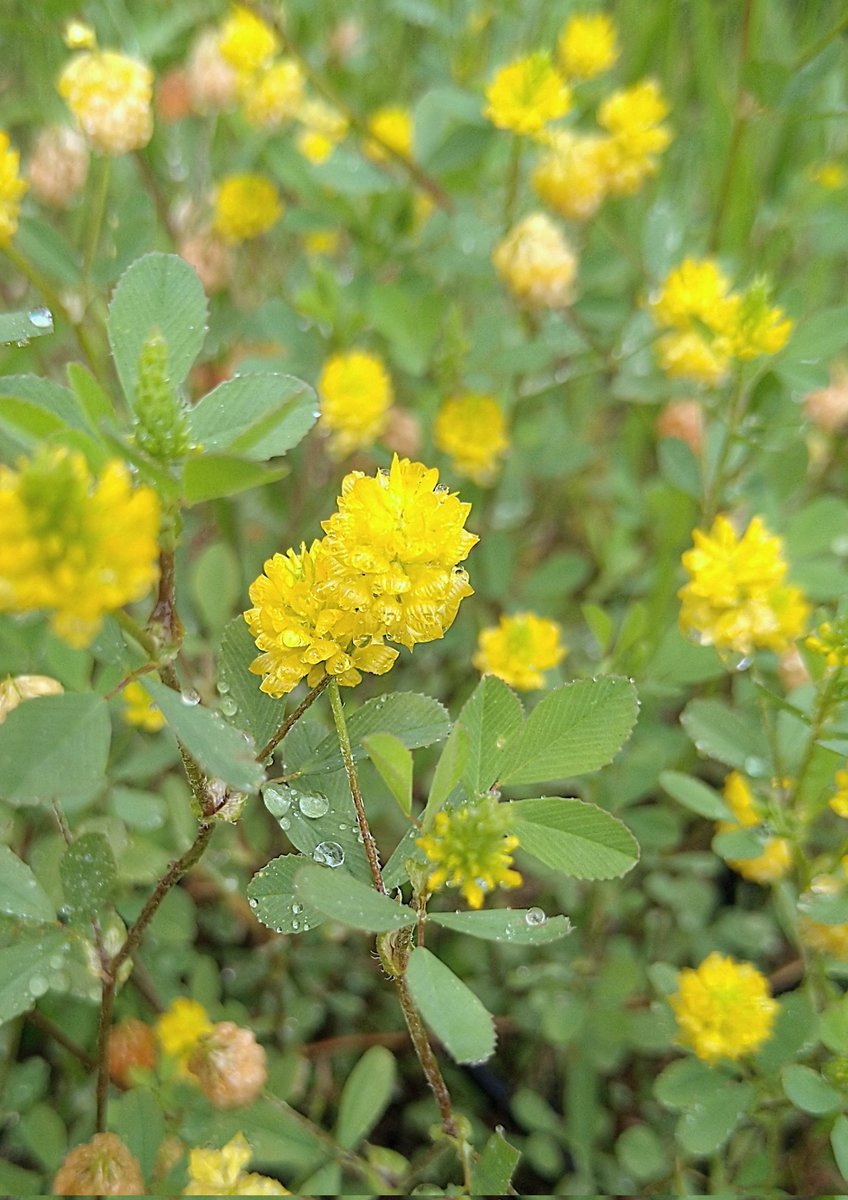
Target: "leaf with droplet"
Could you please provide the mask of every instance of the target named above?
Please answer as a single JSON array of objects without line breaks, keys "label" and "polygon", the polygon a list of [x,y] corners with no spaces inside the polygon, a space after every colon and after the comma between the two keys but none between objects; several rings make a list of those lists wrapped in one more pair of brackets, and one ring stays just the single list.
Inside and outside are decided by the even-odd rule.
[{"label": "leaf with droplet", "polygon": [[248,901],[258,921],[278,933],[291,934],[304,932],[321,924],[326,919],[321,913],[302,902],[294,893],[294,876],[309,861],[301,855],[283,855],[273,860],[255,874],[247,889]]},{"label": "leaf with droplet", "polygon": [[517,696],[505,683],[495,676],[490,675],[483,678],[460,712],[457,724],[465,730],[467,737],[467,751],[461,775],[469,794],[487,790],[499,776],[506,746],[521,731],[523,720],[523,708]]},{"label": "leaf with droplet", "polygon": [[77,926],[89,924],[96,917],[102,915],[113,894],[117,879],[117,867],[110,844],[101,833],[87,832],[78,837],[65,851],[60,864],[60,872],[66,904],[73,924]]},{"label": "leaf with droplet", "polygon": [[302,380],[280,373],[251,373],[225,381],[205,396],[191,409],[189,418],[193,440],[206,451],[223,452],[256,461],[264,461],[284,454],[300,442],[318,418],[317,398],[312,388]]},{"label": "leaf with droplet", "polygon": [[69,946],[68,934],[61,930],[48,929],[35,936],[20,938],[13,945],[0,948],[0,1022],[5,1022],[33,1008],[38,998],[48,990],[52,961]]},{"label": "leaf with droplet", "polygon": [[417,920],[417,914],[407,906],[396,902],[340,869],[306,865],[298,872],[294,880],[295,894],[300,900],[325,916],[357,929],[375,933],[392,931],[412,926]]},{"label": "leaf with droplet", "polygon": [[28,921],[37,922],[50,922],[55,920],[55,907],[35,877],[30,867],[26,864],[7,846],[0,846],[0,876],[2,883],[0,890],[0,912]]},{"label": "leaf with droplet", "polygon": [[257,657],[258,649],[242,616],[231,619],[222,632],[218,662],[220,689],[232,698],[237,707],[236,720],[241,721],[254,738],[257,748],[263,747],[280,727],[285,719],[285,701],[275,699],[260,690],[260,677],[249,672],[249,665]]},{"label": "leaf with droplet", "polygon": [[486,940],[521,945],[537,945],[560,940],[572,931],[572,924],[568,917],[562,915],[546,918],[542,910],[530,909],[491,909],[478,911],[458,912],[428,912],[427,921],[455,931]]}]

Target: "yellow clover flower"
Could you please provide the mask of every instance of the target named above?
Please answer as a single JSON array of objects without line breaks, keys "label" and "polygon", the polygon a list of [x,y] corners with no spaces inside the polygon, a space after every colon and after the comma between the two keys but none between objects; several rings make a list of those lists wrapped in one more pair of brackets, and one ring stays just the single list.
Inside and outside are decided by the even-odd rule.
[{"label": "yellow clover flower", "polygon": [[378,356],[362,351],[351,351],[332,355],[323,366],[318,384],[321,407],[319,427],[331,435],[330,450],[334,457],[342,458],[356,449],[370,446],[384,432],[393,397],[391,380],[382,361]]},{"label": "yellow clover flower", "polygon": [[846,768],[836,772],[834,781],[837,789],[835,793],[829,802],[830,808],[839,816],[843,818],[848,818],[848,765]]},{"label": "yellow clover flower", "polygon": [[146,732],[156,732],[165,726],[166,722],[164,716],[155,704],[141,683],[133,679],[123,690],[122,697],[124,704],[123,719],[129,724],[141,729]]},{"label": "yellow clover flower", "polygon": [[278,38],[271,27],[249,9],[240,5],[234,5],[221,27],[218,40],[218,51],[227,63],[241,73],[253,73],[265,66],[273,57],[279,48]]},{"label": "yellow clover flower", "polygon": [[828,954],[843,962],[848,962],[848,923],[831,925],[817,922],[803,915],[799,919],[798,930],[801,941],[807,946],[821,953]]},{"label": "yellow clover flower", "polygon": [[679,1028],[681,1042],[693,1049],[698,1058],[713,1066],[722,1059],[735,1061],[758,1050],[771,1035],[778,1008],[777,1002],[771,997],[765,977],[750,963],[739,963],[714,951],[695,969],[684,969],[678,975],[678,992],[669,999]]},{"label": "yellow clover flower", "polygon": [[534,169],[532,176],[532,185],[539,198],[559,215],[574,220],[585,220],[596,212],[607,193],[607,168],[605,140],[599,136],[566,131],[557,131],[549,135],[547,148]]},{"label": "yellow clover flower", "polygon": [[246,1174],[244,1170],[251,1157],[251,1148],[243,1134],[237,1133],[221,1150],[203,1149],[191,1149],[189,1156],[189,1182],[182,1195],[209,1196],[234,1195],[256,1196],[269,1195],[287,1195],[292,1194],[275,1179],[254,1173]]},{"label": "yellow clover flower", "polygon": [[155,493],[146,485],[133,489],[128,468],[117,459],[107,463],[98,479],[92,476],[82,455],[64,450],[42,450],[32,460],[22,460],[17,471],[0,465],[0,612],[50,611],[53,631],[72,646],[86,647],[97,633],[105,615],[145,596],[157,577],[160,507]]},{"label": "yellow clover flower", "polygon": [[[746,880],[762,884],[774,882],[784,877],[792,865],[792,849],[788,840],[781,837],[770,837],[765,842],[761,855],[748,859],[728,860],[728,865]],[[717,823],[716,830],[720,833],[754,828],[762,822],[763,813],[745,777],[734,770],[726,778],[723,790],[724,797],[735,818],[735,822],[723,821]]]},{"label": "yellow clover flower", "polygon": [[694,547],[683,554],[682,561],[690,580],[678,593],[681,600],[680,625],[683,632],[695,636],[701,643],[747,655],[759,648],[781,651],[802,634],[810,611],[800,589],[784,583],[787,570],[781,538],[769,534],[761,518],[754,517],[741,539],[726,516],[719,514],[708,534],[698,528],[693,532]]},{"label": "yellow clover flower", "polygon": [[13,148],[6,132],[0,129],[0,247],[8,246],[17,230],[21,197],[26,191],[29,184],[19,176],[20,158],[19,152]]},{"label": "yellow clover flower", "polygon": [[469,905],[476,910],[481,907],[487,894],[499,886],[509,889],[520,887],[522,876],[512,868],[512,851],[519,845],[519,838],[511,832],[512,820],[509,805],[499,804],[493,796],[485,796],[478,801],[450,810],[443,810],[436,815],[431,832],[417,839],[417,844],[424,852],[431,867],[427,880],[427,890],[434,892],[446,886],[460,888]]},{"label": "yellow clover flower", "polygon": [[602,103],[598,111],[598,123],[611,134],[605,141],[607,183],[610,194],[616,196],[632,195],[641,187],[645,179],[656,173],[658,167],[657,156],[665,150],[671,140],[671,133],[662,123],[669,110],[666,102],[656,81],[647,79],[627,89],[614,92]]},{"label": "yellow clover flower", "polygon": [[391,156],[386,152],[386,147],[407,159],[412,157],[413,127],[411,114],[408,109],[400,106],[385,106],[372,113],[368,120],[367,125],[372,137],[364,142],[365,153],[373,160],[379,162],[388,161]]},{"label": "yellow clover flower", "polygon": [[213,225],[216,232],[227,242],[236,243],[259,236],[271,228],[282,215],[284,208],[276,188],[269,180],[259,174],[245,173],[230,176],[223,180],[216,192]]},{"label": "yellow clover flower", "polygon": [[302,104],[305,82],[303,72],[296,60],[289,58],[282,58],[252,75],[242,77],[239,87],[245,119],[252,124],[265,128],[276,128],[295,117]]},{"label": "yellow clover flower", "polygon": [[70,61],[60,75],[57,87],[86,137],[95,148],[109,155],[121,155],[144,147],[150,140],[153,130],[152,96],[153,73],[147,65],[123,54],[95,49],[81,53]]},{"label": "yellow clover flower", "polygon": [[296,145],[301,154],[314,164],[321,164],[330,156],[335,148],[344,138],[348,129],[348,120],[343,114],[322,100],[313,99],[302,102],[296,115],[302,127],[296,138]]},{"label": "yellow clover flower", "polygon": [[537,135],[546,125],[567,113],[571,104],[570,90],[552,64],[549,55],[543,52],[537,52],[506,65],[497,72],[485,93],[488,104],[484,114],[498,128],[526,135]]},{"label": "yellow clover flower", "polygon": [[501,459],[509,447],[505,414],[496,400],[492,395],[468,392],[447,399],[441,406],[434,421],[434,441],[437,448],[451,457],[453,469],[481,485],[492,483],[499,469]]},{"label": "yellow clover flower", "polygon": [[492,258],[496,270],[519,302],[531,308],[565,308],[573,298],[573,286],[577,271],[576,256],[562,233],[544,213],[532,213],[519,222],[495,248]]},{"label": "yellow clover flower", "polygon": [[156,1025],[156,1034],[164,1053],[177,1060],[183,1073],[187,1073],[187,1061],[203,1036],[211,1033],[214,1027],[205,1009],[198,1001],[185,997],[176,997],[165,1012],[159,1016]]},{"label": "yellow clover flower", "polygon": [[826,666],[831,669],[841,668],[848,665],[848,616],[834,622],[824,622],[811,634],[805,640],[805,644],[808,649],[824,656]]},{"label": "yellow clover flower", "polygon": [[768,300],[769,289],[764,279],[754,281],[743,294],[732,297],[732,304],[722,331],[726,340],[728,352],[741,361],[747,361],[765,354],[774,354],[780,351],[787,342],[794,323],[784,316],[783,310],[777,306],[771,307]]},{"label": "yellow clover flower", "polygon": [[653,318],[659,327],[687,330],[692,329],[696,320],[715,332],[724,330],[732,317],[733,302],[730,298],[730,282],[713,259],[699,260],[688,258],[669,273],[650,306]]},{"label": "yellow clover flower", "polygon": [[494,674],[512,687],[524,691],[544,687],[544,672],[556,666],[568,653],[561,640],[561,629],[557,622],[539,617],[530,611],[511,615],[502,615],[498,625],[480,631],[477,650],[472,660],[474,666],[483,673]]},{"label": "yellow clover flower", "polygon": [[575,13],[569,19],[558,40],[558,51],[561,64],[568,78],[588,80],[611,68],[619,57],[615,24],[607,15],[600,13]]}]

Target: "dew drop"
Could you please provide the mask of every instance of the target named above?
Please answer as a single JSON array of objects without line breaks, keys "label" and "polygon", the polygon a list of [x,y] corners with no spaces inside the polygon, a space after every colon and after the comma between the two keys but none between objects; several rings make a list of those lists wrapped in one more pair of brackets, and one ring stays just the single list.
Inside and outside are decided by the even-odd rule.
[{"label": "dew drop", "polygon": [[267,786],[263,792],[263,800],[266,807],[271,814],[278,818],[285,816],[290,810],[292,802],[291,789],[274,786]]},{"label": "dew drop", "polygon": [[222,699],[220,706],[222,713],[227,716],[234,716],[238,710],[238,706],[235,700],[232,697],[226,696]]},{"label": "dew drop", "polygon": [[229,693],[230,689],[229,684],[224,680],[220,680],[217,684],[217,690],[220,695],[225,695]]},{"label": "dew drop", "polygon": [[343,865],[345,858],[344,850],[338,843],[331,841],[322,841],[314,848],[312,856],[314,861],[320,864],[333,868],[337,868]]},{"label": "dew drop", "polygon": [[53,318],[50,310],[45,307],[39,307],[30,311],[28,315],[28,319],[33,326],[39,329],[52,329],[53,325]]},{"label": "dew drop", "polygon": [[298,799],[298,806],[303,816],[311,819],[315,819],[325,816],[329,809],[329,801],[327,797],[321,793],[301,795]]},{"label": "dew drop", "polygon": [[547,916],[541,908],[535,907],[531,907],[525,914],[525,922],[528,926],[535,927],[543,925],[547,922]]},{"label": "dew drop", "polygon": [[764,777],[767,773],[767,764],[763,759],[756,756],[749,756],[744,761],[744,770],[747,775],[753,778],[759,778]]},{"label": "dew drop", "polygon": [[45,994],[49,988],[48,980],[43,976],[35,974],[30,978],[28,990],[33,997],[37,998]]},{"label": "dew drop", "polygon": [[292,904],[292,912],[295,916],[300,914],[303,910],[303,906],[296,902]]},{"label": "dew drop", "polygon": [[282,817],[279,821],[279,825],[282,830],[287,831],[291,825],[291,820],[287,817]]},{"label": "dew drop", "polygon": [[297,920],[293,920],[291,924],[292,930],[296,932],[300,929],[300,924]]},{"label": "dew drop", "polygon": [[250,897],[248,901],[250,908],[254,909],[258,908],[258,901],[255,897]]},{"label": "dew drop", "polygon": [[183,703],[189,706],[195,706],[199,704],[200,700],[200,695],[196,690],[192,688],[181,693],[181,699]]}]

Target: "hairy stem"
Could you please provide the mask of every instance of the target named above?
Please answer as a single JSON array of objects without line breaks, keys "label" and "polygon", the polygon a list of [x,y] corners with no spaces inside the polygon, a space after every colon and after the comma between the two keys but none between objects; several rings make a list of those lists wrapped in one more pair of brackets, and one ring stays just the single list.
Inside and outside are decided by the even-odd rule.
[{"label": "hairy stem", "polygon": [[274,751],[276,747],[286,736],[293,726],[314,702],[329,684],[331,677],[326,674],[284,721],[278,730],[256,755],[256,760],[261,763]]},{"label": "hairy stem", "polygon": [[432,1047],[421,1017],[415,1005],[405,975],[400,975],[394,980],[404,1017],[415,1051],[436,1101],[440,1114],[444,1131],[451,1139],[459,1139],[460,1135],[453,1111],[451,1097]]},{"label": "hairy stem", "polygon": [[386,894],[377,847],[369,825],[357,773],[337,680],[333,679],[329,688],[329,696],[336,730],[359,828],[375,888],[379,893]]}]

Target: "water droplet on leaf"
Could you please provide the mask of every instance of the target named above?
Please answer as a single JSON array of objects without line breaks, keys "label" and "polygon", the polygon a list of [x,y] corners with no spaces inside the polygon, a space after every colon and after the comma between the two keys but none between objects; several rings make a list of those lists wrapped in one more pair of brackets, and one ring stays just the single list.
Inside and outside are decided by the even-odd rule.
[{"label": "water droplet on leaf", "polygon": [[330,807],[328,798],[321,793],[301,795],[298,799],[298,805],[301,813],[306,817],[311,819],[315,819],[325,816]]},{"label": "water droplet on leaf", "polygon": [[337,868],[343,865],[345,858],[344,850],[338,843],[331,841],[322,841],[315,848],[312,855],[315,862],[333,868]]},{"label": "water droplet on leaf", "polygon": [[547,916],[541,908],[535,907],[531,907],[525,914],[525,923],[529,926],[535,927],[543,925],[547,922]]}]

